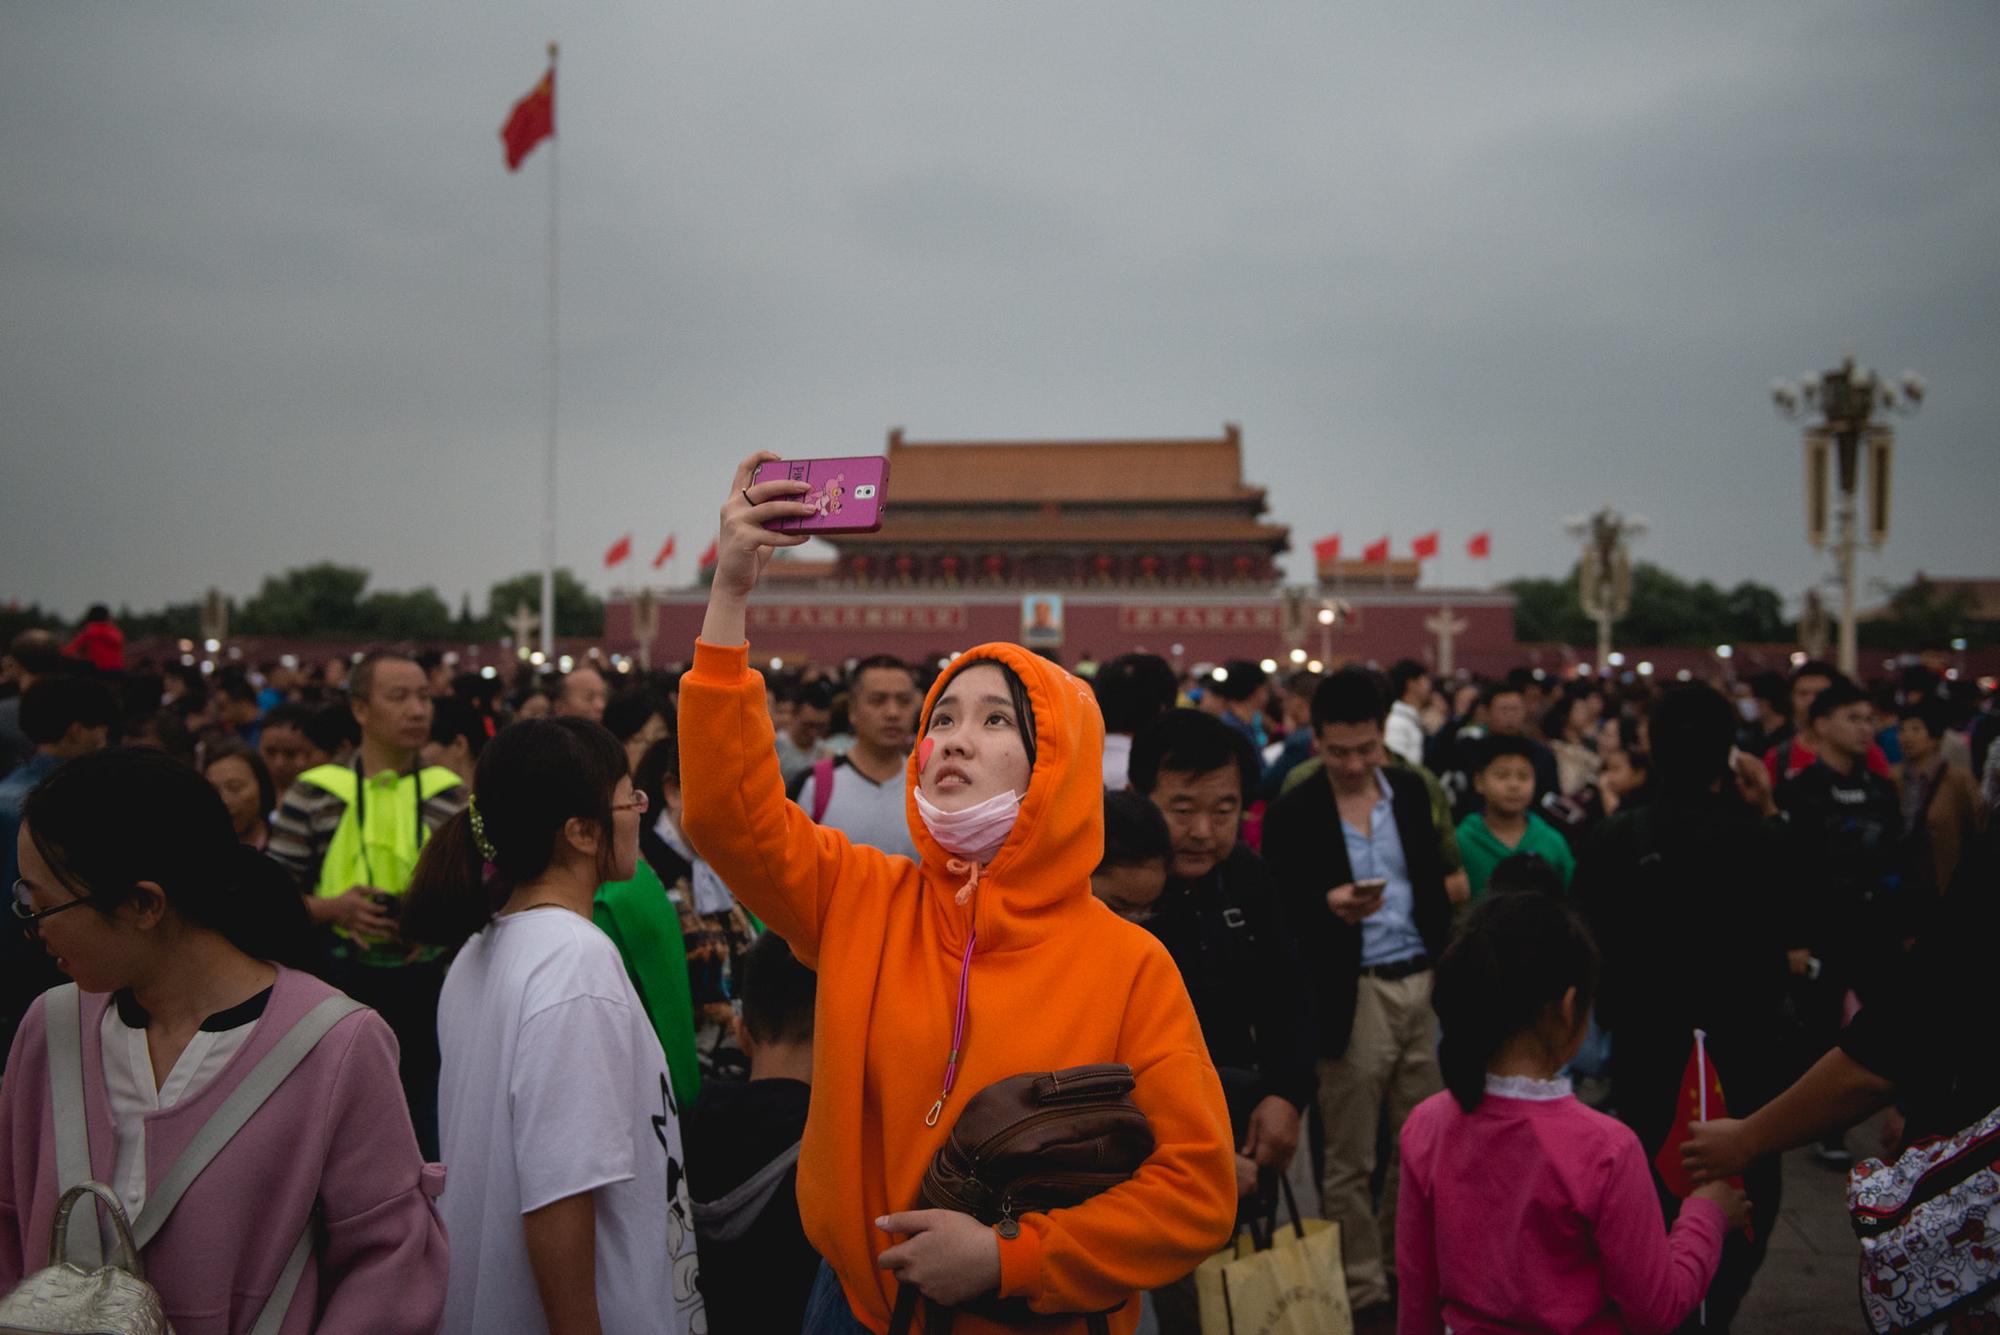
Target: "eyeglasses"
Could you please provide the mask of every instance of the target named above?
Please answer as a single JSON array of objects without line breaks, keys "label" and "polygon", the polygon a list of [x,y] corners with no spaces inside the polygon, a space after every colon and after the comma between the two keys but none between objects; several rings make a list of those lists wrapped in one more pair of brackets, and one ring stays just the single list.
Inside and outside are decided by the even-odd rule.
[{"label": "eyeglasses", "polygon": [[649,808],[649,798],[646,792],[635,790],[630,801],[611,804],[611,809],[615,811],[630,810],[640,814],[645,813]]},{"label": "eyeglasses", "polygon": [[38,911],[30,909],[26,879],[17,879],[12,886],[11,907],[13,915],[23,935],[31,940],[39,940],[39,922],[44,919],[87,902],[87,897],[73,898],[52,908]]}]

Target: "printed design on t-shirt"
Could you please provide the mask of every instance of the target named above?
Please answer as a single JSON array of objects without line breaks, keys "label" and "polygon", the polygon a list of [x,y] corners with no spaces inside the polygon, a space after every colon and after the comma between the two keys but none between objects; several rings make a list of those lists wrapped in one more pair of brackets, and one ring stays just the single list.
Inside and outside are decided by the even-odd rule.
[{"label": "printed design on t-shirt", "polygon": [[667,1247],[673,1280],[672,1299],[690,1335],[706,1335],[706,1315],[699,1279],[699,1266],[684,1167],[667,1132],[678,1121],[679,1109],[667,1072],[659,1072],[661,1111],[649,1117],[656,1137],[667,1160]]}]

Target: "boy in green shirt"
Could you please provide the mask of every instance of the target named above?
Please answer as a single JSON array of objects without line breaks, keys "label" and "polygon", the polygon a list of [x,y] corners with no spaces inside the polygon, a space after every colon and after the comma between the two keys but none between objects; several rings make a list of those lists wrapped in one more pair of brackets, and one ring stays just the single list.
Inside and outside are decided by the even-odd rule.
[{"label": "boy in green shirt", "polygon": [[1492,734],[1485,739],[1475,764],[1474,787],[1484,801],[1484,810],[1469,815],[1457,826],[1458,843],[1470,881],[1472,902],[1484,897],[1494,865],[1516,852],[1537,854],[1557,870],[1567,891],[1576,864],[1565,839],[1530,809],[1535,791],[1534,752],[1523,737]]}]

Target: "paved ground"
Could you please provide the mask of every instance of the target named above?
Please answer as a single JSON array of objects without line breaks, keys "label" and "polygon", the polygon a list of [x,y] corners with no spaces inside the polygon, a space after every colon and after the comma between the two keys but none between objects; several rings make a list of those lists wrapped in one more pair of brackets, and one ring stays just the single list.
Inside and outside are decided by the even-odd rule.
[{"label": "paved ground", "polygon": [[[1858,1301],[1857,1247],[1845,1209],[1845,1173],[1817,1163],[1808,1151],[1795,1151],[1785,1158],[1783,1204],[1770,1249],[1732,1328],[1735,1335],[1843,1335],[1867,1330]],[[1871,1120],[1849,1133],[1848,1146],[1858,1155],[1880,1154],[1880,1125]]]}]

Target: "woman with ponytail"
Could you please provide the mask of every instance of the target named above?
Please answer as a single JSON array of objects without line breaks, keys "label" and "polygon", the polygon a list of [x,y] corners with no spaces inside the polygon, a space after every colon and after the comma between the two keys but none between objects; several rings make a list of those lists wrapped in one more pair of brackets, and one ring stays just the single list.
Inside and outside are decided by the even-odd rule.
[{"label": "woman with ponytail", "polygon": [[442,1330],[446,1332],[702,1332],[704,1324],[679,1131],[679,1101],[660,1043],[613,944],[591,921],[598,886],[633,876],[646,797],[632,788],[625,748],[599,724],[563,718],[516,722],[485,745],[475,770],[472,801],[429,842],[415,872],[402,920],[407,940],[459,950],[444,981],[439,1007],[441,1144],[450,1175],[440,1205],[454,1248]]},{"label": "woman with ponytail", "polygon": [[[888,1329],[900,1294],[911,1289],[948,1308],[989,1296],[1025,1301],[1050,1335],[1083,1331],[1087,1313],[1108,1311],[1111,1330],[1127,1335],[1138,1322],[1138,1293],[1186,1276],[1230,1236],[1238,1206],[1227,1108],[1179,970],[1158,940],[1093,898],[1089,878],[1103,856],[1102,723],[1090,686],[1017,644],[983,644],[960,655],[929,691],[903,781],[914,860],[854,844],[786,800],[762,678],[749,668],[745,604],[773,550],[806,540],[765,526],[806,512],[799,481],[753,481],[763,453],[740,464],[721,515],[715,572],[700,640],[680,691],[682,824],[690,844],[818,976],[811,1108],[798,1165],[799,1214],[809,1240],[826,1261],[806,1313],[808,1334]],[[1122,1063],[1135,1073],[1133,1099],[1150,1124],[1157,1147],[1130,1178],[1073,1207],[1025,1214],[990,1227],[965,1212],[917,1208],[924,1173],[970,1099],[1003,1078],[1097,1063]],[[952,1327],[961,1335],[1005,1329],[970,1309]]]},{"label": "woman with ponytail", "polygon": [[1439,1057],[1447,1089],[1418,1105],[1401,1132],[1402,1167],[1396,1243],[1401,1335],[1538,1330],[1584,1333],[1672,1331],[1703,1297],[1719,1263],[1724,1229],[1745,1224],[1749,1206],[1741,1191],[1719,1182],[1698,1189],[1667,1232],[1644,1151],[1630,1128],[1577,1102],[1561,1073],[1582,1045],[1598,976],[1597,951],[1582,923],[1559,899],[1536,891],[1494,894],[1479,904],[1436,968],[1435,1005],[1443,1035]]},{"label": "woman with ponytail", "polygon": [[[175,1330],[246,1333],[269,1306],[283,1332],[426,1333],[435,1330],[445,1294],[446,1240],[430,1201],[440,1176],[423,1164],[398,1078],[395,1040],[383,1019],[290,965],[305,922],[299,897],[256,880],[263,857],[239,842],[223,800],[199,773],[157,751],[114,749],[73,760],[50,776],[26,801],[12,908],[19,925],[74,982],[36,1000],[17,1033],[0,1088],[0,1294],[46,1263],[53,1216],[64,1189],[90,1178],[110,1186],[134,1221],[167,1211],[140,1256]],[[197,1149],[212,1118],[296,1029],[320,1036],[173,1202],[173,1165]],[[65,1170],[60,1149],[58,1071],[81,1096],[87,1163]]]}]

